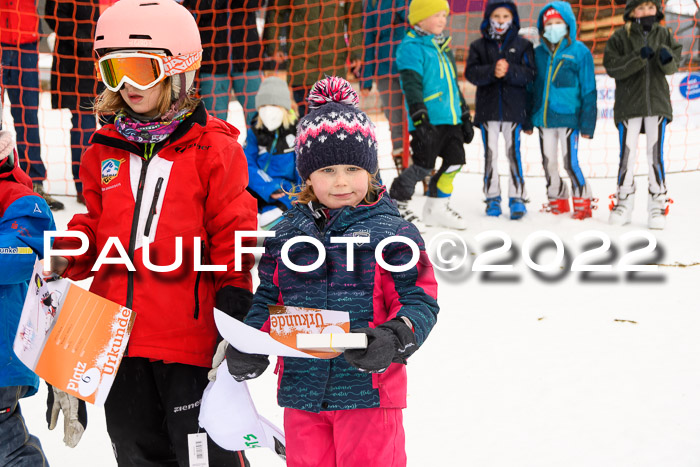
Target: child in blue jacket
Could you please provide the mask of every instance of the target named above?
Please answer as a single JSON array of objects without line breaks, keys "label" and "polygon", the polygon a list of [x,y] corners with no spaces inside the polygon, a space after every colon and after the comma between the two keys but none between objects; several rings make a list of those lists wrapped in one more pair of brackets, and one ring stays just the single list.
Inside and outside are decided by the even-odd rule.
[{"label": "child in blue jacket", "polygon": [[[348,82],[341,78],[329,77],[316,83],[309,95],[309,113],[300,120],[297,138],[298,170],[305,184],[294,206],[275,227],[276,236],[265,240],[265,251],[259,263],[260,282],[245,322],[254,328],[269,330],[269,305],[278,304],[349,312],[351,332],[365,333],[369,341],[366,350],[345,350],[344,355],[328,360],[284,357],[278,360],[278,403],[285,408],[284,421],[287,461],[289,467],[329,465],[404,467],[406,462],[402,409],[406,407],[406,359],[422,345],[436,321],[438,310],[436,281],[420,235],[415,226],[402,218],[383,188],[375,182],[378,169],[376,137],[373,123],[357,107],[358,97]],[[324,246],[326,261],[312,271],[301,272],[291,269],[282,254],[284,244],[298,236],[310,236]],[[229,344],[226,350],[226,359],[230,374],[240,381],[259,376],[269,364],[267,356],[241,353]],[[391,271],[376,261],[375,251],[380,241],[395,236],[403,237],[417,246],[414,252],[405,243],[390,243],[381,251],[385,262],[395,266],[409,264],[415,256],[417,263],[403,272]],[[298,243],[287,250],[291,262],[300,265],[312,264],[319,256],[316,247],[308,243]],[[331,241],[335,237],[365,239],[353,247],[354,264],[348,266],[346,245]]]},{"label": "child in blue jacket", "polygon": [[501,216],[501,193],[497,166],[499,133],[503,133],[505,141],[505,151],[510,163],[509,205],[511,219],[519,219],[526,213],[525,202],[526,197],[520,150],[520,130],[532,130],[526,110],[527,87],[535,78],[535,68],[532,42],[518,35],[520,24],[516,4],[511,0],[488,0],[481,26],[482,37],[471,44],[465,71],[465,78],[477,86],[475,123],[481,130],[485,153],[484,192],[486,199],[486,213],[490,216]]},{"label": "child in blue jacket", "polygon": [[579,135],[590,140],[593,136],[597,117],[595,74],[592,55],[584,44],[576,39],[577,30],[575,18],[569,2],[555,1],[546,5],[539,14],[537,25],[543,42],[534,50],[537,74],[532,95],[532,122],[539,130],[549,203],[544,208],[554,214],[570,212],[569,191],[559,175],[557,146],[561,145],[564,166],[570,178],[574,212],[573,217],[580,220],[591,217],[591,193],[580,167],[578,159],[578,147]]},{"label": "child in blue jacket", "polygon": [[364,54],[361,80],[360,78],[362,97],[368,96],[375,79],[383,111],[389,123],[392,145],[392,156],[398,170],[403,170],[403,127],[405,120],[405,111],[398,70],[396,64],[396,51],[407,31],[407,2],[403,0],[363,0],[364,24]]},{"label": "child in blue jacket", "polygon": [[449,205],[454,179],[465,162],[464,143],[470,143],[474,135],[469,108],[458,87],[454,54],[450,48],[451,39],[445,32],[449,6],[446,0],[412,0],[409,9],[409,22],[412,27],[397,50],[397,65],[409,115],[408,123],[411,140],[413,163],[393,181],[390,192],[404,218],[413,221],[420,228],[423,224],[416,215],[408,209],[408,202],[414,193],[416,184],[430,175],[439,156],[443,163],[430,180],[422,221],[427,225],[462,230],[466,228],[466,220]]},{"label": "child in blue jacket", "polygon": [[262,84],[255,98],[257,112],[253,117],[247,135],[244,151],[247,159],[249,180],[248,190],[258,201],[259,223],[261,228],[268,229],[281,219],[282,213],[292,207],[289,193],[294,186],[300,183],[296,170],[296,159],[294,148],[296,129],[296,115],[292,109],[289,89],[282,79],[275,77],[269,77]]},{"label": "child in blue jacket", "polygon": [[[13,350],[14,335],[17,329],[25,298],[37,255],[43,257],[44,231],[56,230],[53,217],[45,200],[32,190],[32,181],[20,168],[13,148],[12,137],[10,131],[0,131],[0,272],[0,335],[0,438],[2,442],[0,449],[0,460],[23,465],[48,465],[39,440],[28,432],[19,405],[19,399],[33,395],[38,390],[39,378],[18,359]],[[66,432],[70,431],[70,421],[66,419]]]}]

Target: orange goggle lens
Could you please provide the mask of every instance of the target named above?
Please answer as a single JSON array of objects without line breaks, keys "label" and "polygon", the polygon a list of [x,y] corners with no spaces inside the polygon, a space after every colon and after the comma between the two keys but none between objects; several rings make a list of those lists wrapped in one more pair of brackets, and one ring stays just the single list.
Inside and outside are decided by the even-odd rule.
[{"label": "orange goggle lens", "polygon": [[98,63],[98,72],[106,87],[112,91],[118,91],[122,86],[124,82],[128,82],[139,89],[144,90],[151,88],[165,77],[165,73],[162,59],[156,56],[145,54],[112,54],[100,59]]}]

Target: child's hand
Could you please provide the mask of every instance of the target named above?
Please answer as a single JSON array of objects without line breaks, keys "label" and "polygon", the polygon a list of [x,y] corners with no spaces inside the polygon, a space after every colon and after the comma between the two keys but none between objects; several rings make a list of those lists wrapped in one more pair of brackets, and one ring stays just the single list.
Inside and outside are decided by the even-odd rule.
[{"label": "child's hand", "polygon": [[282,198],[286,195],[285,194],[281,188],[279,189],[274,191],[270,196],[272,199],[277,200]]},{"label": "child's hand", "polygon": [[523,134],[524,133],[528,135],[532,135],[533,134],[533,130],[531,129],[527,130],[523,130]]},{"label": "child's hand", "polygon": [[498,78],[502,78],[503,77],[507,74],[509,67],[507,60],[503,59],[499,59],[496,63],[495,71],[494,75]]},{"label": "child's hand", "polygon": [[417,348],[414,332],[402,318],[396,318],[374,328],[367,328],[355,329],[350,332],[367,334],[368,344],[366,349],[349,349],[344,352],[345,359],[351,365],[366,373],[383,373],[392,362],[405,364],[407,359]]},{"label": "child's hand", "polygon": [[586,139],[591,139],[594,137],[591,135],[585,134],[581,134],[581,138],[582,137]]},{"label": "child's hand", "polygon": [[431,147],[438,136],[437,130],[431,123],[425,105],[421,104],[409,107],[409,112],[415,128],[415,135],[418,139],[420,144],[427,148]]},{"label": "child's hand", "polygon": [[256,378],[262,374],[269,365],[269,359],[267,355],[249,354],[241,352],[231,345],[227,345],[225,350],[226,360],[229,372],[236,381],[240,382],[251,379]]},{"label": "child's hand", "polygon": [[358,80],[361,76],[362,63],[361,60],[354,60],[350,62],[350,72],[355,76]]},{"label": "child's hand", "polygon": [[52,256],[51,259],[50,266],[51,272],[52,272],[60,276],[62,276],[69,264],[69,262],[67,258],[59,256]]},{"label": "child's hand", "polygon": [[361,95],[363,98],[367,98],[372,90],[364,88],[362,89],[361,90]]},{"label": "child's hand", "polygon": [[282,64],[287,61],[288,57],[286,54],[280,51],[276,51],[273,56],[273,60],[278,64]]},{"label": "child's hand", "polygon": [[665,47],[661,47],[658,51],[659,57],[659,59],[662,65],[665,65],[669,63],[673,60],[673,56]]},{"label": "child's hand", "polygon": [[469,111],[463,108],[463,112],[461,116],[462,121],[462,125],[461,127],[464,140],[465,144],[470,144],[474,137],[474,130]]},{"label": "child's hand", "polygon": [[642,59],[646,59],[648,60],[652,59],[654,55],[654,51],[648,46],[644,46],[640,51],[640,55]]}]

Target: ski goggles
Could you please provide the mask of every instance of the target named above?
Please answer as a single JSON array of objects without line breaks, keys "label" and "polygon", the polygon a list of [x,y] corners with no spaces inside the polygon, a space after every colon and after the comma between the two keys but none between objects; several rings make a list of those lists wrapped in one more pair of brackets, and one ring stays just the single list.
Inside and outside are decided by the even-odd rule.
[{"label": "ski goggles", "polygon": [[156,85],[166,77],[198,69],[201,64],[202,51],[176,56],[167,56],[145,52],[122,52],[112,53],[100,58],[96,65],[98,77],[110,91],[116,92],[120,90],[124,83],[128,83],[140,90],[146,90]]}]

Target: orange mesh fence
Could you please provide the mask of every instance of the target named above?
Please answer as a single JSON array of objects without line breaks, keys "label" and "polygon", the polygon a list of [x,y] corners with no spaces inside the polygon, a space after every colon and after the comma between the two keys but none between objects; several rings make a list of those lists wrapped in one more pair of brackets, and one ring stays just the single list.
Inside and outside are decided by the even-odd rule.
[{"label": "orange mesh fence", "polygon": [[[361,106],[377,124],[381,169],[394,169],[391,154],[407,153],[406,115],[393,56],[407,28],[407,0],[184,0],[182,4],[193,13],[200,29],[205,55],[197,80],[198,92],[210,112],[233,123],[245,135],[245,123],[255,112],[254,97],[261,82],[268,74],[286,77],[300,112],[305,112],[304,97],[313,83],[328,73],[347,77],[361,94]],[[47,191],[57,194],[75,194],[79,157],[96,125],[91,107],[99,88],[95,77],[92,44],[95,23],[101,11],[109,5],[109,0],[43,1],[39,4],[18,0],[1,6],[4,104],[3,126],[16,131],[21,160],[36,182],[45,178]],[[665,141],[666,172],[694,171],[700,169],[700,17],[696,0],[669,0],[665,6],[666,24],[683,46],[681,70],[670,78],[674,120],[669,126]],[[624,3],[619,0],[584,0],[571,4],[579,24],[578,36],[592,51],[596,65],[598,92],[598,121],[594,140],[581,140],[579,153],[582,170],[587,177],[616,177],[619,161],[619,136],[612,119],[614,81],[605,75],[601,64],[607,38],[623,24]],[[464,81],[464,68],[470,43],[480,36],[484,0],[452,0],[448,26],[452,49],[457,59],[459,84],[473,111],[475,88]],[[537,43],[536,19],[545,2],[531,0],[518,3],[522,35]],[[528,176],[543,175],[537,135],[522,137],[523,168]],[[467,148],[466,172],[483,172],[483,147],[478,135]],[[646,173],[646,161],[639,156],[638,173]]]}]

